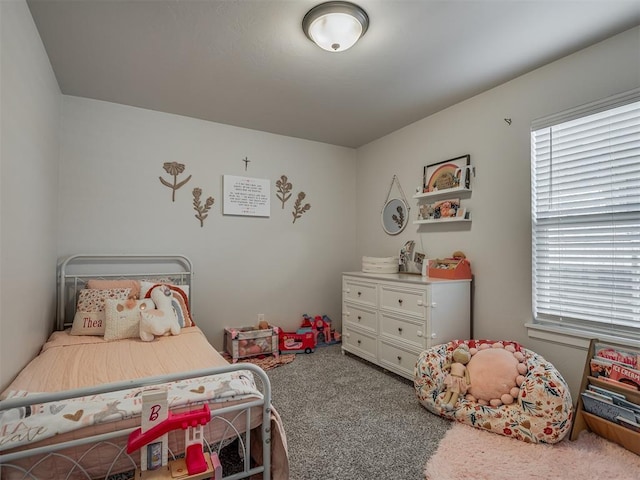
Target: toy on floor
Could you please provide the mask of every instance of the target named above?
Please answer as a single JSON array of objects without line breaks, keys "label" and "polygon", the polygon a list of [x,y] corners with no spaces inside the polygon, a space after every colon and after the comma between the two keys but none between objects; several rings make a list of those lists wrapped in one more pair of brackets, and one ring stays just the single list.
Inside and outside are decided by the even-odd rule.
[{"label": "toy on floor", "polygon": [[260,321],[257,326],[237,327],[226,327],[225,331],[224,344],[225,350],[232,358],[233,363],[236,363],[238,359],[248,357],[264,355],[273,355],[277,358],[279,354],[278,350],[279,334],[281,330],[279,327],[270,325],[265,321]]},{"label": "toy on floor", "polygon": [[[217,454],[203,453],[203,426],[210,421],[211,415],[208,403],[204,404],[201,409],[179,414],[175,414],[168,410],[167,389],[159,389],[145,391],[142,396],[143,401],[142,412],[142,426],[129,434],[126,453],[130,454],[137,450],[142,448],[140,474],[135,478],[171,479],[198,480],[206,478],[221,480],[222,476],[222,469]],[[185,457],[168,463],[167,433],[178,429],[185,429]]]},{"label": "toy on floor", "polygon": [[316,347],[316,340],[314,335],[310,330],[304,333],[288,332],[280,332],[279,337],[279,346],[280,354],[289,353],[306,353],[308,354],[314,352]]},{"label": "toy on floor", "polygon": [[445,378],[446,392],[442,402],[443,408],[448,410],[452,410],[461,395],[465,395],[471,383],[470,379],[469,372],[466,366],[471,358],[471,354],[467,345],[462,344],[454,350],[452,356],[453,362],[444,365],[443,370],[449,370],[449,374]]},{"label": "toy on floor", "polygon": [[331,320],[327,315],[311,317],[304,313],[301,326],[297,331],[298,334],[309,332],[312,332],[315,338],[315,342],[317,347],[335,344],[340,342],[341,337],[340,333],[331,328]]}]

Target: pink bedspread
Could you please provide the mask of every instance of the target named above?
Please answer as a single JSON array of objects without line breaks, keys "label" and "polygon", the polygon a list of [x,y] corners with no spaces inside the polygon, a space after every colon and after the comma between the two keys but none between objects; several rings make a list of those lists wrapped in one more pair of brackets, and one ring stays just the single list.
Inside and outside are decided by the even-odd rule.
[{"label": "pink bedspread", "polygon": [[68,330],[53,333],[44,345],[40,354],[22,370],[0,397],[4,398],[11,391],[48,392],[67,390],[133,379],[181,372],[225,365],[229,364],[209,343],[199,327],[183,328],[180,335],[159,337],[152,342],[143,342],[138,338],[134,338],[108,342],[97,336],[71,336]]}]

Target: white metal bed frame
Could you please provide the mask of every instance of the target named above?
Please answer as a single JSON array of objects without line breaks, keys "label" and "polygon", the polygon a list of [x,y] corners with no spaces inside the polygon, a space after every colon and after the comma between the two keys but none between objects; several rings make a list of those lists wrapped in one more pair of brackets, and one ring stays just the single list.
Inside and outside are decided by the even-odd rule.
[{"label": "white metal bed frame", "polygon": [[[264,480],[271,480],[271,388],[269,379],[264,370],[254,364],[244,363],[159,376],[60,392],[39,394],[0,401],[0,412],[11,409],[134,388],[152,386],[182,380],[242,370],[251,371],[261,381],[263,398],[212,410],[210,419],[226,422],[227,430],[223,436],[231,429],[240,442],[243,457],[243,471],[222,477],[226,480],[240,480],[262,472]],[[193,268],[191,261],[183,255],[93,255],[81,254],[68,257],[58,265],[58,304],[55,329],[62,330],[71,326],[74,317],[68,313],[74,312],[77,295],[88,279],[170,279],[173,284],[190,286],[189,301],[191,305]],[[110,442],[129,435],[136,428],[129,428],[37,448],[28,448],[15,452],[3,454],[0,448],[0,468],[21,472],[24,479],[39,480],[32,472],[51,456],[66,458],[71,465],[67,478],[79,472],[87,479],[92,480],[81,464],[82,458],[76,460],[56,452],[70,447],[87,446],[87,451],[106,445],[117,448],[118,452],[113,459],[112,465],[122,454],[131,460],[131,470],[136,469],[136,461],[126,453],[126,449]],[[251,468],[251,421],[250,408],[262,408],[261,443],[263,465]],[[239,432],[231,422],[221,415],[236,413],[234,420],[245,414],[246,426],[243,432]],[[10,462],[42,454],[46,456],[26,469]],[[213,452],[213,445],[217,443],[217,454],[224,445],[219,439],[210,439],[212,443],[206,445],[209,451]],[[146,263],[153,271],[145,273],[132,269]],[[95,270],[98,266],[104,266],[99,271]],[[109,471],[107,476],[118,473]]]}]

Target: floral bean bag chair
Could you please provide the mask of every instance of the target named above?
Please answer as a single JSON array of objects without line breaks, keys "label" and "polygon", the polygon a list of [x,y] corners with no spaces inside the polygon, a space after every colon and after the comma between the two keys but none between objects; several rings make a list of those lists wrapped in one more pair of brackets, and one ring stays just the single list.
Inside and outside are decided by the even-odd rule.
[{"label": "floral bean bag chair", "polygon": [[[421,353],[416,363],[414,373],[414,387],[420,403],[431,412],[446,418],[526,442],[553,444],[559,442],[569,433],[573,416],[572,401],[568,385],[555,367],[541,356],[515,342],[483,340],[459,340],[429,348]],[[465,365],[469,373],[469,388],[462,391],[453,404],[446,403],[451,396],[449,392],[451,366],[454,362],[453,352],[462,344],[460,348],[470,351],[470,360]]]}]

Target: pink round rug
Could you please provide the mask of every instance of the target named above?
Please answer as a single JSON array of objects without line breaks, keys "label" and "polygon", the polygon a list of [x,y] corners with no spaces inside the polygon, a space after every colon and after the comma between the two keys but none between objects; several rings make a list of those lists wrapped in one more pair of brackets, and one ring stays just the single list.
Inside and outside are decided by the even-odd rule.
[{"label": "pink round rug", "polygon": [[548,480],[549,479],[600,479],[637,480],[640,476],[640,457],[618,445],[587,431],[583,431],[576,441],[564,440],[554,445],[544,444],[532,444],[478,429],[456,422],[441,441],[436,451],[427,464],[424,472],[427,480],[458,480],[462,479],[487,480],[512,480],[516,478]]}]

